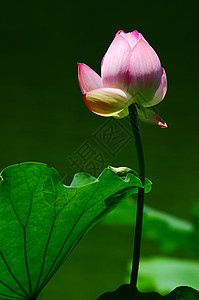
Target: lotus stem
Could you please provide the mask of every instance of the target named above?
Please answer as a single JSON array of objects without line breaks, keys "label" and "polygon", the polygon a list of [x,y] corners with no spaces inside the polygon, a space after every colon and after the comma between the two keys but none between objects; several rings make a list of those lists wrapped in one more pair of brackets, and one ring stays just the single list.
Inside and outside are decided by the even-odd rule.
[{"label": "lotus stem", "polygon": [[[142,225],[143,219],[144,197],[144,187],[138,188],[137,210],[136,222],[135,231],[134,245],[133,260],[130,285],[131,284],[133,289],[136,289],[137,285],[137,281],[139,268],[140,254],[141,245]],[[143,185],[144,186],[145,180],[145,172],[144,155],[141,141],[139,129],[137,112],[135,104],[133,104],[129,106],[129,113],[136,147],[138,161],[139,171],[139,177]]]}]

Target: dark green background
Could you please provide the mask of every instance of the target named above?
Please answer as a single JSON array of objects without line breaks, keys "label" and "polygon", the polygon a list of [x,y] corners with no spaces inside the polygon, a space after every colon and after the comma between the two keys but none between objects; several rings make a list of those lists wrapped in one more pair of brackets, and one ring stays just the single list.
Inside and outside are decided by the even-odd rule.
[{"label": "dark green background", "polygon": [[[0,112],[1,128],[1,169],[11,164],[26,161],[40,161],[56,168],[68,184],[74,171],[69,165],[68,159],[103,123],[105,119],[91,113],[83,102],[77,79],[77,62],[84,62],[99,73],[101,60],[115,34],[121,28],[127,32],[136,29],[141,32],[157,52],[168,75],[168,92],[164,101],[155,108],[168,124],[169,128],[165,130],[149,126],[142,126],[142,131],[148,177],[153,181],[153,190],[147,197],[147,203],[152,206],[190,220],[192,206],[199,200],[198,183],[198,168],[199,164],[198,151],[199,143],[198,132],[199,128],[198,117],[199,104],[198,93],[198,54],[199,50],[198,33],[198,15],[196,2],[140,1],[52,1],[26,1],[0,0],[0,98],[1,108]],[[95,299],[99,294],[108,289],[113,289],[123,282],[126,270],[126,264],[131,256],[131,228],[106,227],[98,224],[84,239],[54,279],[47,287],[43,299]],[[136,169],[137,165],[133,140],[114,157],[109,158],[109,164],[116,166],[128,166]],[[144,241],[143,254],[157,254],[157,249]]]}]

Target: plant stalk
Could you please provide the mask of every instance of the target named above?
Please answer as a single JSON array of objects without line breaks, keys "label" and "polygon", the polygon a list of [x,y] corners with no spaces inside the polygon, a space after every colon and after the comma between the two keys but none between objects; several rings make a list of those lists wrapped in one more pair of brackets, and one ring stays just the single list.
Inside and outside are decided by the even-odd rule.
[{"label": "plant stalk", "polygon": [[[140,257],[141,242],[142,228],[143,217],[144,199],[144,188],[138,188],[137,210],[136,223],[135,229],[134,248],[133,257],[133,261],[130,284],[131,284],[133,289],[136,289],[137,283],[138,274]],[[145,179],[145,172],[144,155],[141,141],[139,129],[137,112],[135,104],[133,104],[129,106],[129,113],[136,147],[138,161],[139,173],[139,177],[144,187]]]}]

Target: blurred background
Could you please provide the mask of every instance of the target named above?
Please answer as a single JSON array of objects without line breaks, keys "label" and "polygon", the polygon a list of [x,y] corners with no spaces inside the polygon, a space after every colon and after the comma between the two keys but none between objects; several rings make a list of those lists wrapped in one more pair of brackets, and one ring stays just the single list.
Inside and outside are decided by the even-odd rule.
[{"label": "blurred background", "polygon": [[[1,135],[0,160],[1,170],[9,165],[26,161],[44,162],[50,167],[57,169],[66,184],[70,183],[74,173],[78,171],[85,171],[97,176],[102,168],[109,164],[116,167],[126,166],[137,170],[136,154],[127,119],[116,122],[93,114],[88,110],[82,98],[77,79],[77,62],[84,62],[100,74],[101,60],[117,31],[121,29],[127,32],[136,29],[141,32],[159,55],[162,65],[166,69],[168,80],[168,92],[164,101],[154,109],[168,123],[168,129],[161,129],[146,125],[141,125],[141,130],[145,153],[147,177],[153,182],[153,188],[146,198],[146,204],[154,209],[159,210],[187,221],[188,226],[193,223],[193,210],[199,200],[198,183],[199,178],[198,171],[199,162],[198,113],[199,108],[197,59],[199,50],[198,27],[198,13],[194,1],[185,2],[135,1],[70,1],[53,0],[28,1],[0,0],[0,75]],[[45,289],[41,299],[87,299],[95,299],[105,291],[113,290],[126,281],[128,276],[128,265],[132,255],[132,245],[133,231],[130,224],[110,223],[100,223],[87,234]],[[164,255],[166,250],[160,248],[157,241],[146,237],[142,241],[142,258]],[[184,259],[198,259],[198,253],[178,247],[167,251],[167,255]],[[116,130],[118,139],[116,145],[111,138]]]}]

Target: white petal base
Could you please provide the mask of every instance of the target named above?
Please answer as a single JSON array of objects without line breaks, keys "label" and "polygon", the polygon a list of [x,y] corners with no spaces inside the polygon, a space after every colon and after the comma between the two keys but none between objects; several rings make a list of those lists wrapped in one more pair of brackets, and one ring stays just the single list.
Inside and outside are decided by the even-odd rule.
[{"label": "white petal base", "polygon": [[91,111],[101,116],[105,116],[106,117],[118,115],[126,108],[131,104],[135,102],[131,94],[123,90],[114,88],[99,88],[101,89],[96,89],[89,92],[83,95],[86,104]]}]

